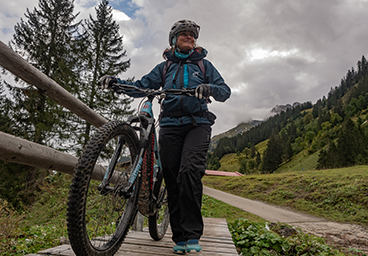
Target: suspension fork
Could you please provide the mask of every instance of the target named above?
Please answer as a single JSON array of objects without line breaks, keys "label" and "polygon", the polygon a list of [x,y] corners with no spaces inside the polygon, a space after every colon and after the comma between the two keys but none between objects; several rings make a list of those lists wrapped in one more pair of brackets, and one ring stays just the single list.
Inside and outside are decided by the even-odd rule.
[{"label": "suspension fork", "polygon": [[[157,144],[156,130],[154,130],[153,133],[155,139],[154,140],[154,157],[156,160],[156,165],[154,166],[153,179],[153,184],[152,191],[155,191],[157,185],[158,186],[160,187],[162,182],[163,178],[162,178],[161,182],[157,182],[159,181],[158,176],[161,171],[162,173],[162,168],[159,151],[158,142]],[[156,200],[160,201],[160,198],[155,198]],[[155,197],[155,195],[153,196]],[[159,183],[161,184],[158,184]]]},{"label": "suspension fork", "polygon": [[109,186],[109,183],[114,172],[118,158],[121,153],[123,146],[125,142],[123,138],[119,136],[118,140],[117,145],[110,162],[109,161],[109,165],[106,171],[103,179],[101,183],[98,187],[98,189],[102,195],[104,195],[108,193],[113,190],[114,190],[114,188]]}]

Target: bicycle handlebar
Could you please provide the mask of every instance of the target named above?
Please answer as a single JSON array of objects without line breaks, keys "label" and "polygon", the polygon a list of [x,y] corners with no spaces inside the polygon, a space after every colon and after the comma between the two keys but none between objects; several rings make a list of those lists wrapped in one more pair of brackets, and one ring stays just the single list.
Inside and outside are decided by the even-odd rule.
[{"label": "bicycle handlebar", "polygon": [[177,95],[195,96],[195,89],[184,88],[180,89],[160,89],[162,90],[149,89],[141,88],[130,85],[117,83],[112,83],[112,88],[115,92],[119,94],[123,93],[126,94],[127,92],[136,93],[141,93],[146,95],[147,96],[159,96],[163,97],[168,94]]}]

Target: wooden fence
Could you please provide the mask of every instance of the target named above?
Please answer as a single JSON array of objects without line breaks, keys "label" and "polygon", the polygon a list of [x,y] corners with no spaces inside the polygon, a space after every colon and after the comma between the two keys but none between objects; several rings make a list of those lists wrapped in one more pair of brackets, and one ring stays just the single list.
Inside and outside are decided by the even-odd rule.
[{"label": "wooden fence", "polygon": [[[44,74],[25,60],[0,40],[0,65],[27,83],[36,87],[43,93],[55,101],[91,124],[97,127],[101,126],[108,121],[76,98],[53,80]],[[73,156],[58,151],[54,149],[1,132],[0,133],[0,159],[5,161],[12,162],[39,167],[58,171],[71,174],[77,162],[77,158]],[[100,169],[96,172],[102,171],[99,167],[95,167]]]},{"label": "wooden fence", "polygon": [[[55,101],[91,124],[97,127],[101,126],[108,121],[76,98],[53,80],[44,74],[25,60],[0,40],[0,65],[29,84],[35,86],[43,93]],[[74,169],[78,161],[77,157],[61,152],[46,146],[42,145],[1,132],[0,133],[0,159],[5,161],[17,163],[53,170],[64,173],[73,174]],[[142,232],[143,224],[143,216],[138,213],[132,229]],[[93,180],[104,176],[105,170],[102,166],[96,165],[92,176]]]}]

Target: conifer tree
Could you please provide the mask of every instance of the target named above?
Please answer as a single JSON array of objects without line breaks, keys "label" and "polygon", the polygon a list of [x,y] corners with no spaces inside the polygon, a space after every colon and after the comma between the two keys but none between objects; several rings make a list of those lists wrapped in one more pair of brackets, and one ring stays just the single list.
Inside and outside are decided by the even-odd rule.
[{"label": "conifer tree", "polygon": [[268,144],[267,142],[267,147],[262,158],[261,171],[264,173],[273,173],[282,162],[283,147],[281,139],[279,134],[278,133],[274,133],[269,139]]},{"label": "conifer tree", "polygon": [[290,140],[289,139],[285,141],[284,142],[282,156],[282,161],[289,161],[293,156],[293,151]]},{"label": "conifer tree", "polygon": [[[39,0],[38,7],[31,11],[27,9],[25,16],[15,26],[15,33],[9,45],[19,54],[31,64],[69,91],[75,94],[76,88],[75,83],[77,75],[75,71],[75,42],[74,37],[78,24],[73,22],[77,16],[73,14],[74,9],[73,0]],[[4,88],[2,83],[0,104],[1,110],[0,127],[1,131],[41,144],[60,149],[68,147],[67,143],[63,143],[70,133],[71,125],[67,118],[68,113],[63,108],[47,97],[41,91],[15,77],[14,83],[7,82],[9,97],[5,97],[3,92]],[[21,205],[31,204],[38,185],[41,183],[48,171],[29,166],[0,161],[0,170],[2,174],[0,178],[0,195],[17,207]]]},{"label": "conifer tree", "polygon": [[[25,14],[26,19],[16,24],[13,39],[10,43],[11,47],[33,65],[66,89],[72,93],[76,91],[75,83],[77,74],[74,72],[75,66],[75,42],[73,39],[73,35],[76,31],[78,23],[73,23],[76,17],[73,13],[74,9],[73,0],[40,0],[37,8],[31,11],[28,8]],[[11,93],[15,101],[14,115],[12,118],[17,121],[17,135],[35,142],[58,148],[63,147],[62,141],[67,138],[71,127],[70,123],[67,119],[68,113],[63,108],[47,97],[39,90],[16,79],[17,85],[12,87]]]},{"label": "conifer tree", "polygon": [[339,136],[337,149],[340,155],[341,159],[341,163],[342,167],[351,166],[355,164],[359,154],[366,155],[366,140],[362,132],[354,123],[349,117],[344,123],[341,132]]},{"label": "conifer tree", "polygon": [[6,96],[5,87],[3,82],[0,78],[0,131],[8,133],[11,133],[12,127],[14,126],[12,121],[10,117],[11,117],[11,115],[12,101]]},{"label": "conifer tree", "polygon": [[331,142],[327,150],[323,149],[320,151],[317,165],[316,169],[336,168],[342,167],[341,158],[337,148],[334,142]]},{"label": "conifer tree", "polygon": [[[0,160],[0,196],[12,205],[16,209],[23,210],[22,206],[33,203],[33,199],[36,192],[36,188],[39,183],[39,178],[44,176],[46,171],[40,171],[34,167],[21,165],[16,163],[7,162]],[[16,133],[19,124],[12,118],[14,114],[12,113],[13,109],[13,103],[8,96],[6,88],[6,82],[0,79],[0,131],[18,136],[20,135]]]},{"label": "conifer tree", "polygon": [[253,143],[250,148],[250,156],[248,157],[253,158],[256,156],[256,152],[257,150],[254,145]]},{"label": "conifer tree", "polygon": [[[81,36],[85,49],[83,58],[84,62],[84,77],[79,94],[79,98],[87,104],[91,108],[103,116],[108,119],[120,119],[125,115],[131,113],[130,108],[131,98],[120,98],[115,94],[100,90],[97,86],[98,79],[106,74],[114,76],[126,71],[130,64],[130,60],[123,60],[126,56],[126,52],[123,48],[123,38],[119,33],[119,25],[113,20],[112,9],[107,0],[103,0],[95,9],[96,13],[96,19],[91,16],[83,24],[83,32]],[[78,139],[80,143],[85,143],[89,137],[91,130],[91,125],[84,122],[84,128]]]}]

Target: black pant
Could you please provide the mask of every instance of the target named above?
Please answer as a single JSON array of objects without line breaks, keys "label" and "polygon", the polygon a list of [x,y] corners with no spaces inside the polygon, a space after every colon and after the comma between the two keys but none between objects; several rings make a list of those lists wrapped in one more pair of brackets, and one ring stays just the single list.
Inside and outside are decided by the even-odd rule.
[{"label": "black pant", "polygon": [[201,179],[205,172],[207,157],[207,153],[210,141],[211,129],[210,125],[199,125],[197,126],[189,125],[179,126],[161,127],[159,139],[160,145],[160,153],[165,182],[168,189],[168,203],[170,215],[170,223],[173,234],[172,238],[175,243],[192,239],[199,239],[203,233],[203,221],[201,213],[202,195],[203,186]]}]

